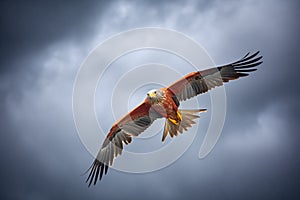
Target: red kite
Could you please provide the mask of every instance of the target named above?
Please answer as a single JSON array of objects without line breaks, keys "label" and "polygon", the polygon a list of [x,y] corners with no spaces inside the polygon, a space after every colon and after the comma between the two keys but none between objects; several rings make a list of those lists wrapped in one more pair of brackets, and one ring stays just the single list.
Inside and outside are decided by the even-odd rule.
[{"label": "red kite", "polygon": [[144,101],[112,126],[96,158],[89,169],[90,172],[86,182],[89,182],[89,187],[93,181],[94,185],[95,185],[98,179],[101,180],[103,173],[107,174],[108,166],[112,166],[114,158],[121,154],[123,149],[123,144],[128,144],[132,141],[132,137],[138,136],[153,123],[153,121],[159,118],[166,118],[162,139],[163,142],[167,135],[176,136],[189,128],[196,123],[194,120],[199,117],[197,113],[206,111],[206,109],[186,110],[182,110],[178,109],[180,102],[191,98],[197,95],[204,93],[213,88],[222,85],[226,82],[250,75],[248,73],[258,70],[255,67],[261,64],[262,55],[258,57],[259,51],[251,55],[247,54],[238,61],[225,65],[191,73],[185,76],[168,87],[149,91]]}]

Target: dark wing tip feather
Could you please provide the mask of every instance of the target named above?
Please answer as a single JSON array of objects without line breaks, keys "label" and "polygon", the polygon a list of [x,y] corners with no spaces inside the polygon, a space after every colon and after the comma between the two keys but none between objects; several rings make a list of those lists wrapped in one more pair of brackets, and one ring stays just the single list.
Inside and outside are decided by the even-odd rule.
[{"label": "dark wing tip feather", "polygon": [[259,51],[257,51],[257,52],[251,55],[249,53],[241,59],[237,61],[230,64],[236,71],[238,71],[242,69],[247,69],[255,67],[263,63],[261,60],[264,57],[262,56],[255,57],[261,52]]},{"label": "dark wing tip feather", "polygon": [[107,174],[108,169],[108,165],[105,165],[105,174]]},{"label": "dark wing tip feather", "polygon": [[88,184],[88,188],[93,183],[95,186],[98,180],[98,176],[100,181],[101,180],[103,175],[103,171],[106,174],[108,170],[108,165],[105,164],[101,162],[96,159],[95,160],[89,169],[90,169],[90,172],[88,177],[86,181]]},{"label": "dark wing tip feather", "polygon": [[247,76],[249,75],[248,72],[252,72],[257,70],[257,69],[253,67],[255,67],[263,63],[261,60],[264,57],[262,56],[255,57],[261,52],[259,51],[257,51],[257,52],[251,55],[248,52],[243,58],[238,61],[231,64],[231,65],[240,77]]},{"label": "dark wing tip feather", "polygon": [[97,165],[95,161],[94,164],[91,170],[89,177],[90,177],[89,184],[88,186],[90,186],[94,178],[97,167]]},{"label": "dark wing tip feather", "polygon": [[236,69],[240,69],[249,68],[255,67],[261,64],[263,62],[261,61],[259,62],[253,62],[246,64],[242,63],[239,65],[238,66],[234,65],[232,66]]},{"label": "dark wing tip feather", "polygon": [[259,51],[257,51],[257,52],[251,55],[249,54],[251,53],[247,53],[244,57],[237,61],[232,63],[232,65],[235,65],[240,63],[244,63],[246,61],[250,60],[255,57],[261,52]]},{"label": "dark wing tip feather", "polygon": [[239,62],[236,64],[233,65],[236,67],[238,67],[242,65],[245,66],[249,64],[255,63],[256,62],[262,59],[262,56],[260,56],[256,58],[245,62]]},{"label": "dark wing tip feather", "polygon": [[[101,165],[101,170],[99,180],[101,180],[103,175],[104,163],[101,163],[100,167]],[[94,183],[95,186],[97,180],[97,176]]]},{"label": "dark wing tip feather", "polygon": [[241,58],[243,59],[247,57],[250,53],[249,51],[247,54],[246,53],[244,57]]},{"label": "dark wing tip feather", "polygon": [[261,60],[263,57],[264,56],[259,56],[257,55],[261,52],[259,51],[258,51],[253,54],[248,53],[243,57],[237,61],[227,65],[220,67],[218,67],[219,72],[220,71],[223,81],[223,82],[227,82],[231,80],[238,79],[239,77],[243,77],[248,76],[250,72],[253,72],[257,70],[255,67],[263,63]]},{"label": "dark wing tip feather", "polygon": [[238,73],[239,77],[244,77],[250,75],[247,73]]},{"label": "dark wing tip feather", "polygon": [[252,69],[254,68],[250,69],[242,69],[237,71],[240,72],[252,72],[258,70],[256,68]]},{"label": "dark wing tip feather", "polygon": [[96,171],[94,181],[94,186],[96,184],[99,174],[100,165],[99,164],[96,168]]}]

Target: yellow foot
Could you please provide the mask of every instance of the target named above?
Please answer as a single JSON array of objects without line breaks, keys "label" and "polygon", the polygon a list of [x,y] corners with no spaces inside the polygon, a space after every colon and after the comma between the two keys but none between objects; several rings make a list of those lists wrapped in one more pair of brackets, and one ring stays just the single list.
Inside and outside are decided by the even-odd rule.
[{"label": "yellow foot", "polygon": [[169,118],[167,119],[173,123],[173,124],[178,125],[178,121],[177,121],[173,119]]},{"label": "yellow foot", "polygon": [[173,124],[178,125],[181,120],[182,120],[182,116],[178,110],[177,112],[177,116],[178,120],[173,119],[169,118],[167,119],[170,120]]},{"label": "yellow foot", "polygon": [[[177,112],[177,119],[178,117],[179,121],[182,121],[182,116],[180,112],[178,110]],[[177,121],[177,123],[178,123],[178,122]]]}]

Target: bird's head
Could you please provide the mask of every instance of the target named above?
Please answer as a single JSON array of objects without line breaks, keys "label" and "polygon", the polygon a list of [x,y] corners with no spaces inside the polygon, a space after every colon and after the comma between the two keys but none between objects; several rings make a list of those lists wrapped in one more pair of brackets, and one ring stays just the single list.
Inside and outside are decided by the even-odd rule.
[{"label": "bird's head", "polygon": [[163,91],[162,91],[158,89],[152,89],[154,90],[150,90],[147,94],[147,98],[151,103],[152,101],[152,103],[161,101],[163,98]]}]

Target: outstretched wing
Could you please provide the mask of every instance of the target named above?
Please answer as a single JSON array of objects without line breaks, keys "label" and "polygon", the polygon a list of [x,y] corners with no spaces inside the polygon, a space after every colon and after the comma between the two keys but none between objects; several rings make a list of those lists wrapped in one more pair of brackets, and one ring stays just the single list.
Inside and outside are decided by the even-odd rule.
[{"label": "outstretched wing", "polygon": [[237,79],[240,77],[248,76],[250,71],[251,72],[258,70],[255,67],[261,64],[263,62],[259,60],[261,60],[262,56],[258,56],[259,51],[251,55],[247,54],[244,57],[237,61],[226,65],[208,69],[206,70],[191,73],[182,78],[167,88],[172,91],[176,96],[179,101],[184,101],[197,95],[204,93],[213,88],[219,86],[223,85],[223,82],[227,82],[231,80]]},{"label": "outstretched wing", "polygon": [[102,147],[98,153],[96,158],[89,169],[90,171],[89,175],[86,182],[89,182],[89,187],[93,181],[94,185],[95,185],[98,179],[101,180],[103,173],[107,174],[108,166],[112,166],[114,158],[121,154],[123,149],[123,143],[127,145],[132,141],[132,136],[137,136],[145,130],[152,124],[154,120],[161,117],[155,110],[151,108],[151,104],[149,102],[145,101],[126,115],[119,121],[114,124],[103,143]]}]

